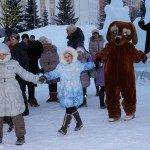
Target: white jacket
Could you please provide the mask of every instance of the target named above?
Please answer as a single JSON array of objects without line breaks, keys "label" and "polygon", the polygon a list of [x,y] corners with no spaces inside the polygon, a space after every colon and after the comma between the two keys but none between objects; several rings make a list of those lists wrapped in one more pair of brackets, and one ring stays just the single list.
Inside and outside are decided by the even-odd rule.
[{"label": "white jacket", "polygon": [[20,76],[22,78],[27,81],[32,82],[35,84],[37,83],[39,78],[38,76],[31,73],[30,73],[21,67],[17,61],[9,59],[12,57],[10,55],[6,55],[8,56],[2,61],[1,59],[0,64],[0,117],[7,116],[15,116],[24,112],[25,108],[24,102],[21,90],[17,80],[15,78],[16,74]]}]

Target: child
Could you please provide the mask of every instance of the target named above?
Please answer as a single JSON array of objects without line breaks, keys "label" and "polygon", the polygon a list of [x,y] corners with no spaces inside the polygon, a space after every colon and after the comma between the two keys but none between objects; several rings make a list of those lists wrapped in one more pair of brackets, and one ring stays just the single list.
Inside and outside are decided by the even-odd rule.
[{"label": "child", "polygon": [[[80,78],[83,91],[83,103],[79,106],[81,107],[86,106],[84,107],[88,107],[87,104],[87,99],[86,101],[87,93],[87,88],[90,84],[90,78],[87,70],[86,70],[82,72]],[[87,53],[83,47],[78,47],[76,50],[78,54],[78,60],[82,63],[88,62],[91,56],[89,53]]]},{"label": "child", "polygon": [[11,56],[10,51],[7,45],[5,44],[0,44],[0,143],[2,143],[3,131],[2,132],[3,124],[3,117],[5,116],[9,116],[11,117],[15,127],[15,130],[17,138],[16,145],[23,145],[21,144],[25,143],[25,136],[24,138],[25,133],[26,133],[24,120],[22,115],[23,111],[24,113],[25,107],[21,90],[19,85],[16,79],[15,78],[16,74],[20,76],[22,78],[27,81],[32,82],[36,84],[38,81],[39,77],[28,72],[21,67],[17,61],[11,59]]},{"label": "child", "polygon": [[40,77],[39,81],[44,82],[46,81],[46,78],[48,78],[48,80],[52,80],[56,78],[60,77],[60,86],[58,90],[58,98],[60,102],[61,106],[64,106],[62,107],[66,108],[66,113],[65,115],[63,124],[60,130],[57,131],[64,135],[67,133],[67,129],[71,121],[73,115],[73,118],[74,116],[76,122],[76,126],[74,130],[76,131],[80,130],[83,126],[79,113],[77,110],[77,106],[78,107],[82,104],[83,100],[83,96],[82,87],[80,80],[80,75],[82,71],[88,70],[93,68],[94,66],[92,62],[82,63],[80,63],[77,59],[77,54],[76,50],[70,47],[67,47],[63,49],[60,55],[60,62],[57,66],[55,70],[45,73],[45,75]]}]

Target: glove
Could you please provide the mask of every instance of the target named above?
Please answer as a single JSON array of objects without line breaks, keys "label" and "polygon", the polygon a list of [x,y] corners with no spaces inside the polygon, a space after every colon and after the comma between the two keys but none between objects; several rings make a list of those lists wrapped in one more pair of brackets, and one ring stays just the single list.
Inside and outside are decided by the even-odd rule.
[{"label": "glove", "polygon": [[46,82],[47,80],[47,76],[43,75],[41,77],[40,75],[38,82],[42,84]]}]

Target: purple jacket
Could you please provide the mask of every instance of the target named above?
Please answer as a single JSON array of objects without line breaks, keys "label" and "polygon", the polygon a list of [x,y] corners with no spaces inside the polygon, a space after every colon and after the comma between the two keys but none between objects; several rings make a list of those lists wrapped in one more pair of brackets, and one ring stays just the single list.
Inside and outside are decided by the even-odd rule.
[{"label": "purple jacket", "polygon": [[[97,40],[95,40],[92,36],[90,39],[89,47],[89,51],[92,56],[93,58],[97,52],[102,50],[104,48],[104,44],[105,40],[104,40],[103,36],[100,35],[100,38]],[[104,65],[105,64],[101,63],[99,68],[97,69],[96,76],[96,86],[104,86]]]}]

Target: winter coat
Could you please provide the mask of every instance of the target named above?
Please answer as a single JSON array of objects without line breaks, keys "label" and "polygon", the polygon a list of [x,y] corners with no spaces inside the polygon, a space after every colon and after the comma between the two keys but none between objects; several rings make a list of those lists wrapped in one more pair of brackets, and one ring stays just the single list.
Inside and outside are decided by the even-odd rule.
[{"label": "winter coat", "polygon": [[[40,60],[40,64],[44,71],[44,72],[53,71],[55,69],[59,62],[59,57],[57,51],[57,47],[53,45],[51,45],[53,46],[49,49],[44,48],[44,50],[42,54],[41,55]],[[59,81],[59,79],[55,79],[55,80],[48,81],[47,83],[52,84],[50,83],[55,83]]]},{"label": "winter coat", "polygon": [[29,62],[29,71],[35,74],[37,74],[39,72],[38,59],[40,58],[43,51],[43,45],[38,41],[33,41],[29,43],[28,47],[28,51],[26,52],[28,52]]},{"label": "winter coat", "polygon": [[27,52],[27,48],[24,44],[20,43],[16,44],[14,47],[13,45],[12,56],[13,59],[18,61],[20,65],[21,66],[27,70],[29,70],[29,58]]},{"label": "winter coat", "polygon": [[146,31],[147,32],[146,35],[145,50],[146,55],[149,51],[150,53],[150,21],[149,23],[145,25],[145,22],[143,21],[139,21],[139,23],[138,23],[140,28]]},{"label": "winter coat", "polygon": [[84,47],[84,42],[85,38],[83,33],[81,29],[78,27],[77,26],[77,30],[70,36],[67,36],[67,40],[68,39],[67,45],[75,49],[77,49],[75,48],[82,46],[80,47]]},{"label": "winter coat", "polygon": [[[13,45],[12,56],[13,59],[18,61],[20,66],[27,70],[28,72],[29,70],[29,60],[27,52],[27,47],[22,43],[17,43],[14,47]],[[20,84],[25,85],[23,84],[27,84],[26,83],[21,77],[17,75],[16,78]]]},{"label": "winter coat", "polygon": [[[89,53],[94,57],[96,53],[104,48],[104,43],[105,41],[102,35],[100,35],[98,40],[95,40],[92,35],[91,39],[90,37],[89,49]],[[96,86],[104,86],[104,65],[102,62],[97,69],[97,71],[92,70],[91,72],[91,76],[96,78]]]},{"label": "winter coat", "polygon": [[82,63],[80,63],[77,59],[77,52],[73,49],[73,51],[71,47],[67,48],[67,50],[68,51],[70,51],[73,55],[73,59],[72,63],[68,64],[67,63],[64,59],[64,53],[66,50],[65,48],[60,55],[60,62],[57,66],[56,69],[50,72],[47,72],[46,75],[47,75],[49,80],[52,80],[56,78],[60,77],[60,85],[58,89],[58,98],[60,102],[61,106],[66,107],[64,108],[75,107],[73,106],[77,107],[82,104],[83,100],[82,85],[81,86],[80,76],[81,72],[87,70],[92,69],[94,66],[92,62]]},{"label": "winter coat", "polygon": [[[80,77],[82,88],[85,88],[89,86],[90,84],[90,79],[89,74],[87,70],[86,70],[82,72]],[[88,62],[89,58],[91,57],[90,54],[89,55],[86,51],[82,56],[78,56],[78,60],[82,63]]]},{"label": "winter coat", "polygon": [[30,82],[37,83],[39,77],[34,75],[33,74],[28,72],[20,66],[18,62],[14,60],[10,60],[11,55],[7,55],[6,60],[4,63],[0,62],[0,117],[7,116],[15,116],[20,114],[24,112],[25,108],[24,102],[21,90],[19,85],[16,79],[15,78],[16,74],[18,75],[25,80]]}]

